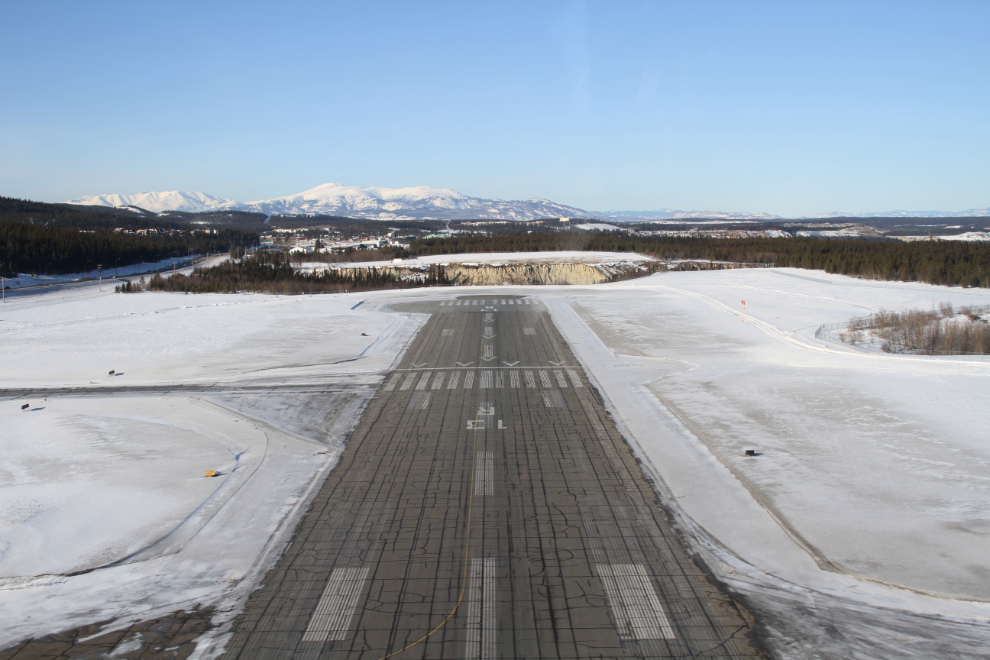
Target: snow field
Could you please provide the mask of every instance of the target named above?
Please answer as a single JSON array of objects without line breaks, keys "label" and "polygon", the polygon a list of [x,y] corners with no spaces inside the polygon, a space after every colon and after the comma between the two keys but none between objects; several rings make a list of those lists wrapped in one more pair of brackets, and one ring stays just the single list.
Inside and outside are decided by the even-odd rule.
[{"label": "snow field", "polygon": [[[674,513],[708,564],[738,591],[757,602],[785,657],[945,657],[945,653],[968,657],[974,639],[985,645],[990,639],[984,625],[990,618],[990,447],[985,438],[990,412],[985,404],[990,362],[984,357],[896,356],[858,351],[813,339],[817,325],[878,310],[927,307],[942,301],[980,306],[990,300],[990,291],[865,281],[807,271],[755,270],[663,273],[635,281],[572,290],[548,304],[559,327],[606,396],[621,427],[656,478]],[[746,448],[761,454],[745,458]]]},{"label": "snow field", "polygon": [[[335,464],[345,439],[383,376],[424,321],[420,316],[382,312],[372,296],[198,296],[148,293],[92,296],[84,300],[50,301],[48,295],[0,309],[0,359],[5,387],[196,385],[204,390],[193,393],[137,393],[133,395],[33,398],[22,412],[23,399],[0,401],[0,594],[0,649],[20,640],[108,619],[143,620],[196,604],[219,607],[222,616],[231,616],[278,554],[319,477]],[[312,390],[278,390],[279,385],[310,385]],[[205,478],[205,470],[219,470],[219,477]]]}]

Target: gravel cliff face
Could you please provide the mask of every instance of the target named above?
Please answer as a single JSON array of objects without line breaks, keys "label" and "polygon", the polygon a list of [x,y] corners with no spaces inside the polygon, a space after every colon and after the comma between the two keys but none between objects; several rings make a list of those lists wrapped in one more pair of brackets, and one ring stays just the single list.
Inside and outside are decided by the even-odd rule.
[{"label": "gravel cliff face", "polygon": [[464,285],[495,285],[502,284],[535,285],[592,284],[610,281],[612,277],[597,267],[585,264],[516,264],[512,265],[484,265],[478,266],[452,265],[446,269],[448,275],[453,282]]},{"label": "gravel cliff face", "polygon": [[[601,283],[630,278],[655,272],[659,265],[655,262],[637,263],[625,262],[593,265],[573,263],[495,264],[452,264],[444,265],[444,269],[452,284],[470,286],[510,284],[515,285],[581,285]],[[426,268],[420,267],[384,267],[382,271],[393,273],[401,279],[412,280],[424,277]]]}]

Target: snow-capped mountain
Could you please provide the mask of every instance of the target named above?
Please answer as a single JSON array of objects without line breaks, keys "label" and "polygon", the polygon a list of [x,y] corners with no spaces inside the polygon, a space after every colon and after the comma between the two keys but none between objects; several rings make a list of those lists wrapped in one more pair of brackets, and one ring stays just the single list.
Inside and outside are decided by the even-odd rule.
[{"label": "snow-capped mountain", "polygon": [[[172,210],[190,212],[222,210],[237,210],[275,215],[332,215],[381,220],[416,219],[492,219],[525,220],[562,217],[610,220],[616,222],[641,222],[651,220],[690,220],[701,219],[766,221],[781,220],[781,216],[764,213],[662,210],[590,212],[539,198],[509,201],[470,197],[449,189],[439,189],[425,186],[401,188],[360,187],[329,183],[292,195],[243,203],[198,192],[149,192],[131,195],[112,194],[77,198],[65,203],[122,207],[136,207],[157,213]],[[935,211],[902,211],[859,213],[834,213],[804,216],[809,219],[823,219],[835,217],[990,217],[990,208],[966,210],[952,213]]]},{"label": "snow-capped mountain", "polygon": [[233,200],[223,199],[200,192],[189,192],[169,191],[167,192],[150,192],[128,195],[111,194],[95,196],[86,196],[64,202],[70,204],[106,206],[117,207],[136,207],[157,213],[172,210],[196,213],[220,209],[237,208],[241,205]]},{"label": "snow-capped mountain", "polygon": [[427,187],[390,188],[345,186],[337,183],[328,183],[297,194],[271,199],[243,203],[211,196],[200,192],[186,193],[177,191],[144,193],[133,195],[105,195],[84,197],[66,202],[73,204],[113,206],[135,206],[154,212],[173,210],[196,212],[228,209],[282,215],[318,214],[382,220],[411,219],[488,219],[528,220],[551,217],[594,217],[586,211],[537,198],[527,200],[505,201],[465,196],[452,190]]}]

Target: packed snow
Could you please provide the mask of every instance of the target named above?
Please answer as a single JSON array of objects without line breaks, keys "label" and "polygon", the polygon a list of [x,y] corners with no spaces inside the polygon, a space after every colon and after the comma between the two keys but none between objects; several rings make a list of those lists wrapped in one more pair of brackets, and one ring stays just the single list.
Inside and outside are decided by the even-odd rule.
[{"label": "packed snow", "polygon": [[[540,297],[590,376],[698,557],[758,614],[779,658],[978,657],[990,642],[990,448],[985,439],[990,417],[986,401],[990,359],[978,356],[904,356],[865,351],[814,338],[819,326],[886,310],[990,304],[990,291],[862,280],[793,268],[662,273],[615,284],[556,287],[441,288],[328,296],[96,294],[84,300],[14,305],[0,311],[0,353],[7,388],[100,384],[200,384],[205,391],[159,396],[53,397],[21,412],[18,400],[0,401],[0,444],[6,460],[0,475],[0,619],[0,646],[22,638],[116,617],[142,618],[197,603],[216,605],[230,617],[280,549],[311,488],[332,466],[363,405],[425,318],[388,311],[390,301],[439,299],[496,290]],[[416,260],[421,263],[537,261],[581,258],[607,262],[617,256],[582,253],[447,255]],[[335,383],[333,396],[239,392],[246,384]],[[114,564],[68,578],[69,572]],[[207,468],[222,472],[216,479],[202,476]],[[153,463],[158,473],[142,481]]]}]

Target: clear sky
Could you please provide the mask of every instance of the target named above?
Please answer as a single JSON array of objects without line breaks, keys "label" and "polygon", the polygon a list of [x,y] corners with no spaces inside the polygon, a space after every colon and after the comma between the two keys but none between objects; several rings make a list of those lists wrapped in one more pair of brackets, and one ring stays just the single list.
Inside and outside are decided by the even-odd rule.
[{"label": "clear sky", "polygon": [[766,212],[792,216],[838,211],[955,210],[990,207],[990,2],[937,1],[637,2],[226,2],[60,2],[0,0],[0,85],[0,195],[56,202],[88,194],[194,189],[244,202],[289,194],[331,181],[360,186],[435,186],[474,196],[507,199],[541,197],[591,210],[673,209]]}]

